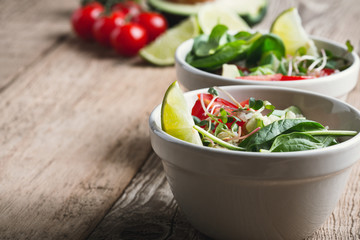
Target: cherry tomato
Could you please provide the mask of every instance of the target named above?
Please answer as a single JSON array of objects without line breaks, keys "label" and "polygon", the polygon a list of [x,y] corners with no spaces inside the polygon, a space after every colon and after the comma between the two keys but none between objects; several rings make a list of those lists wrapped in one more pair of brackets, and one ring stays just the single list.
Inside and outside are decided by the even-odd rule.
[{"label": "cherry tomato", "polygon": [[316,77],[312,76],[293,76],[283,75],[280,80],[281,81],[287,81],[302,80],[312,79]]},{"label": "cherry tomato", "polygon": [[[214,96],[210,94],[198,94],[198,99],[195,103],[192,109],[192,116],[194,116],[200,119],[201,120],[205,120],[208,116],[206,115],[201,103],[200,99],[202,98],[203,101],[206,108],[210,104]],[[234,104],[224,99],[220,98],[216,98],[212,103],[211,107],[219,108],[222,107],[226,107],[231,108],[229,109],[225,109],[225,110],[231,114],[233,112],[230,109],[237,109],[238,107]],[[249,104],[249,99],[248,99],[238,104],[244,107],[244,106]],[[240,127],[244,126],[244,121],[236,121],[236,124]],[[227,127],[231,128],[232,124],[234,123],[235,119],[231,121],[226,123]],[[216,122],[215,127],[219,124],[217,123]],[[219,119],[220,123],[221,122],[223,120]]]},{"label": "cherry tomato", "polygon": [[126,1],[115,4],[112,8],[113,11],[121,11],[126,15],[135,16],[142,12],[142,8],[138,3],[128,0],[130,1]]},{"label": "cherry tomato", "polygon": [[93,27],[93,35],[96,41],[101,44],[105,46],[111,46],[110,39],[110,35],[113,30],[118,26],[125,24],[125,15],[123,12],[119,11],[115,11],[110,14],[110,15],[106,16],[102,16],[96,19],[96,20]]},{"label": "cherry tomato", "polygon": [[236,79],[248,80],[265,81],[280,81],[283,76],[283,75],[279,73],[280,74],[266,75],[252,75],[236,77]]},{"label": "cherry tomato", "polygon": [[72,26],[76,34],[81,38],[85,40],[89,40],[93,39],[92,29],[96,19],[104,10],[104,8],[101,4],[96,2],[93,2],[89,4],[75,10],[72,16],[71,20]]},{"label": "cherry tomato", "polygon": [[[213,98],[213,95],[209,94],[198,94],[198,99],[195,103],[192,109],[192,115],[197,117],[201,120],[203,120],[207,118],[207,116],[205,113],[200,100],[202,97],[205,107],[207,107],[208,106]],[[224,106],[229,107],[235,109],[237,109],[237,106],[234,104],[224,99],[220,98],[216,98],[214,102],[213,100],[212,106],[216,106],[219,107]],[[239,103],[244,107],[247,102],[248,104],[248,100],[244,101],[245,102]]]},{"label": "cherry tomato", "polygon": [[124,25],[116,28],[115,28],[110,37],[113,48],[120,54],[126,56],[133,56],[137,54],[139,50],[145,46],[148,42],[148,38],[146,30],[140,25],[136,23],[128,23]]},{"label": "cherry tomato", "polygon": [[248,80],[265,81],[286,81],[303,80],[316,78],[313,76],[293,76],[283,75],[279,73],[280,74],[264,75],[252,75],[236,77],[236,79]]},{"label": "cherry tomato", "polygon": [[166,19],[161,14],[153,12],[143,12],[133,18],[133,21],[141,25],[147,30],[149,37],[149,42],[153,41],[154,40],[160,35],[166,31],[168,25]]}]

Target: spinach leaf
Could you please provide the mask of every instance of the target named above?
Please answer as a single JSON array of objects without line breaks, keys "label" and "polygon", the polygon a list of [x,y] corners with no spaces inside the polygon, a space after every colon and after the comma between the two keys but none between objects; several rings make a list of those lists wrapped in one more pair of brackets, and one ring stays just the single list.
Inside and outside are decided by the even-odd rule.
[{"label": "spinach leaf", "polygon": [[276,72],[280,65],[280,61],[273,52],[270,52],[263,54],[261,59],[260,60],[259,65],[261,66],[265,65],[269,66],[269,67],[272,71]]},{"label": "spinach leaf", "polygon": [[207,70],[215,70],[221,68],[224,63],[227,63],[235,60],[239,60],[244,59],[246,55],[246,51],[249,49],[250,45],[246,41],[242,40],[238,40],[236,41],[227,43],[219,47],[217,51],[213,54],[205,57],[198,58],[191,56],[187,57],[186,60],[189,64],[196,68]]},{"label": "spinach leaf", "polygon": [[241,31],[236,34],[234,36],[235,39],[248,40],[256,34],[257,33],[252,34],[249,32],[245,31]]},{"label": "spinach leaf", "polygon": [[284,134],[277,137],[276,137],[270,149],[268,150],[271,152],[286,152],[301,151],[308,150],[317,149],[325,147],[325,145],[321,142],[312,136],[305,133],[297,132],[292,132],[294,133]]},{"label": "spinach leaf", "polygon": [[337,144],[337,142],[335,136],[327,135],[329,136],[312,136],[324,145],[324,147],[331,146]]},{"label": "spinach leaf", "polygon": [[257,132],[247,138],[238,145],[247,149],[247,151],[258,151],[261,149],[265,149],[267,150],[271,148],[272,143],[276,137],[282,134],[285,134],[297,131],[297,132],[301,132],[321,130],[325,129],[321,124],[314,121],[303,119],[285,119],[276,121],[262,128]]},{"label": "spinach leaf", "polygon": [[247,61],[247,65],[252,66],[257,65],[257,63],[261,60],[263,56],[270,53],[275,54],[276,58],[280,59],[285,56],[285,47],[282,40],[276,35],[269,33],[271,34],[265,34],[263,35],[253,43],[251,47],[248,52]]},{"label": "spinach leaf", "polygon": [[227,33],[226,33],[228,29],[229,28],[224,25],[219,24],[214,27],[209,37],[208,38],[204,37],[199,38],[194,45],[194,54],[199,57],[210,56],[208,55],[214,54],[218,46],[225,44],[228,42]]}]

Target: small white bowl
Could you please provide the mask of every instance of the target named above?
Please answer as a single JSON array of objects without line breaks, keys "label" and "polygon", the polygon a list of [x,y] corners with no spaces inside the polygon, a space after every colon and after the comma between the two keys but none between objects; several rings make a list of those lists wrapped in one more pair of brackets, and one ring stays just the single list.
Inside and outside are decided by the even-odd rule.
[{"label": "small white bowl", "polygon": [[306,80],[290,81],[258,81],[234,79],[211,73],[195,68],[187,63],[185,60],[186,55],[190,52],[193,44],[193,38],[184,42],[176,49],[175,60],[177,79],[183,86],[189,90],[204,88],[215,86],[234,85],[264,85],[273,86],[288,87],[312,91],[324,94],[344,100],[346,99],[347,95],[355,86],[357,82],[360,64],[358,55],[354,51],[348,54],[345,46],[326,39],[316,37],[312,37],[318,49],[327,49],[333,52],[334,55],[340,56],[344,55],[346,59],[350,61],[351,66],[345,70],[329,76]]},{"label": "small white bowl", "polygon": [[[169,135],[162,130],[160,118],[161,104],[152,111],[149,119],[151,142],[153,149],[162,160],[163,166],[172,191],[178,204],[192,225],[200,231],[213,238],[222,240],[231,239],[302,239],[310,235],[322,225],[334,209],[345,187],[351,168],[360,156],[360,134],[339,144],[322,149],[298,152],[274,153],[242,152],[204,147],[182,141]],[[360,131],[360,112],[346,103],[334,98],[307,91],[285,88],[262,86],[228,86],[223,88],[239,100],[251,97],[268,100],[280,109],[293,105],[299,106],[308,119],[314,120],[326,125],[331,129],[353,130]],[[189,106],[193,105],[199,93],[208,90],[203,89],[184,93]]]}]

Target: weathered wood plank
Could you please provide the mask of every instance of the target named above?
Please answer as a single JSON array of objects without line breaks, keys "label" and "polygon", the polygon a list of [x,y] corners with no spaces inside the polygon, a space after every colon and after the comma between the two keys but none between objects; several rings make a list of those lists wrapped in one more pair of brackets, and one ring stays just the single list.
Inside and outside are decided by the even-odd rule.
[{"label": "weathered wood plank", "polygon": [[51,51],[67,37],[70,30],[70,23],[69,18],[72,10],[78,5],[78,1],[68,0],[59,1],[43,0],[32,1],[24,0],[1,0],[0,17],[0,90],[10,84],[20,74],[35,62]]},{"label": "weathered wood plank", "polygon": [[[80,239],[87,236],[122,192],[150,152],[150,147],[147,124],[147,117],[154,106],[159,103],[166,88],[175,77],[174,68],[152,68],[142,64],[139,58],[123,59],[116,56],[110,51],[98,50],[94,44],[84,44],[73,38],[70,38],[23,73],[16,82],[0,94],[0,141],[1,145],[0,160],[0,239],[32,238],[37,239]],[[162,94],[151,94],[157,92]]]}]

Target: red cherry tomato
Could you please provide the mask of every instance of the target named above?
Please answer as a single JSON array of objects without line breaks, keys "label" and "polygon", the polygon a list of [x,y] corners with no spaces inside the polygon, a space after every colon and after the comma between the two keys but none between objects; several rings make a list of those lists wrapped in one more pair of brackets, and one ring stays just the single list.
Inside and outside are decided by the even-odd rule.
[{"label": "red cherry tomato", "polygon": [[[200,99],[204,99],[203,100],[205,107],[209,107],[208,106],[211,102],[214,96],[210,94],[198,94],[198,99],[195,103],[192,109],[192,115],[197,117],[201,120],[203,120],[207,118],[207,115],[206,115],[201,103]],[[211,106],[212,107],[214,106],[219,107],[224,106],[229,107],[235,109],[237,109],[237,106],[234,104],[224,99],[220,98],[216,98],[213,102]],[[245,106],[245,104],[248,104],[248,100],[244,101],[245,102],[239,103],[243,106]]]},{"label": "red cherry tomato", "polygon": [[[198,99],[195,103],[192,109],[192,116],[194,116],[200,119],[201,120],[205,120],[208,116],[206,115],[201,103],[201,99],[203,100],[205,107],[209,107],[208,106],[211,102],[214,96],[210,94],[198,94]],[[225,109],[227,111],[231,114],[232,112],[231,108],[232,109],[237,109],[238,107],[234,104],[224,99],[220,98],[216,98],[212,103],[211,107],[209,108],[216,107],[214,108],[227,107],[231,109]],[[238,104],[244,107],[244,106],[249,104],[249,99],[248,99]],[[240,127],[244,126],[244,121],[237,121],[236,124]],[[232,125],[235,120],[234,120],[227,123],[226,124],[229,129]],[[219,119],[220,123],[221,122],[223,120]],[[215,127],[218,125],[216,122]]]},{"label": "red cherry tomato", "polygon": [[126,56],[133,56],[137,54],[139,50],[145,46],[148,42],[148,38],[146,30],[140,25],[136,23],[128,23],[124,25],[116,28],[115,28],[111,35],[111,42],[114,49],[120,54]]},{"label": "red cherry tomato", "polygon": [[279,73],[280,74],[264,75],[252,75],[236,77],[236,79],[250,80],[263,81],[285,81],[304,80],[316,78],[313,76],[293,76],[283,75]]},{"label": "red cherry tomato", "polygon": [[92,31],[96,18],[104,11],[104,7],[99,3],[95,2],[89,4],[74,11],[72,15],[71,21],[73,29],[77,35],[81,38],[85,40],[89,40],[93,39]]},{"label": "red cherry tomato", "polygon": [[125,14],[119,11],[115,11],[110,14],[110,15],[106,16],[102,16],[96,19],[96,20],[93,27],[93,35],[96,41],[101,44],[105,46],[111,46],[110,39],[110,35],[113,30],[118,26],[125,24]]},{"label": "red cherry tomato", "polygon": [[141,12],[142,12],[142,7],[137,3],[133,1],[129,0],[130,1],[126,1],[115,4],[112,8],[113,11],[121,11],[126,15],[134,16],[137,15]]},{"label": "red cherry tomato", "polygon": [[252,75],[236,77],[236,79],[250,80],[263,81],[280,81],[283,76],[282,74],[274,74],[272,75]]},{"label": "red cherry tomato", "polygon": [[166,31],[168,25],[166,19],[161,14],[153,12],[143,12],[133,18],[133,21],[141,25],[147,30],[149,37],[149,42],[153,41],[154,40],[160,35]]},{"label": "red cherry tomato", "polygon": [[302,80],[312,79],[316,77],[312,76],[293,76],[283,75],[280,80],[281,81],[287,81]]}]

